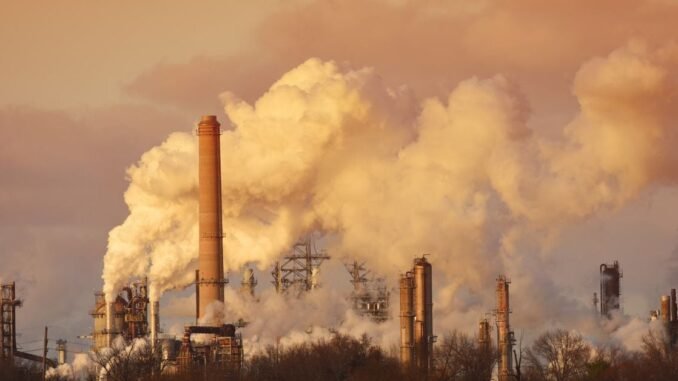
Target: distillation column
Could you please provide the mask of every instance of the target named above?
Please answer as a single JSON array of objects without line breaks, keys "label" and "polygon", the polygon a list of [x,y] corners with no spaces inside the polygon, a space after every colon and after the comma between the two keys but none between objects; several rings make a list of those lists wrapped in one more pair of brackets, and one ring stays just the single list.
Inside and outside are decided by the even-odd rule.
[{"label": "distillation column", "polygon": [[[197,131],[199,146],[199,269],[198,292],[199,290],[198,313],[199,318],[204,318],[208,307],[216,301],[224,302],[223,244],[222,239],[222,219],[220,148],[220,125],[215,115],[202,116]],[[205,321],[206,325],[220,326],[221,321]]]},{"label": "distillation column", "polygon": [[430,368],[430,359],[432,352],[433,339],[432,324],[432,267],[425,257],[421,257],[414,260],[414,269],[415,295],[414,299],[415,303],[415,319],[414,323],[415,333],[415,349],[417,360],[417,367],[427,373]]},{"label": "distillation column", "polygon": [[497,302],[496,320],[497,328],[497,344],[499,352],[498,377],[498,381],[510,381],[512,374],[512,356],[513,336],[510,330],[509,317],[510,310],[509,307],[509,281],[501,275],[497,280],[496,296]]},{"label": "distillation column", "polygon": [[413,310],[414,304],[414,284],[412,274],[409,272],[402,275],[400,279],[400,316],[401,336],[400,357],[401,363],[405,366],[411,366],[414,360],[414,314]]}]

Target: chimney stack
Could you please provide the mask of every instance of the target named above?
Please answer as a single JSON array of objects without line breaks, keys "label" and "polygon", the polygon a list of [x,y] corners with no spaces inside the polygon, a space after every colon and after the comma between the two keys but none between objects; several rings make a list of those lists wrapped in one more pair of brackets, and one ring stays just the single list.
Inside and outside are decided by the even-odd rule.
[{"label": "chimney stack", "polygon": [[151,303],[151,308],[150,331],[150,335],[151,347],[155,350],[157,343],[158,339],[159,323],[159,303],[160,302],[156,301]]},{"label": "chimney stack", "polygon": [[667,324],[671,321],[670,318],[670,303],[671,305],[670,297],[667,295],[662,295],[660,300],[661,304],[661,318],[663,322]]},{"label": "chimney stack", "polygon": [[[203,319],[209,306],[218,301],[224,303],[224,285],[222,227],[221,177],[220,158],[220,125],[215,115],[208,115],[202,117],[197,130],[199,145],[199,242],[198,316]],[[204,322],[207,325],[218,326],[222,324],[221,320]]]},{"label": "chimney stack", "polygon": [[510,282],[503,276],[499,276],[497,280],[496,294],[497,302],[496,321],[498,334],[497,337],[497,343],[499,352],[498,373],[498,381],[509,381],[512,376],[512,363],[513,333],[510,329],[509,318],[510,311],[509,302],[509,286]]},{"label": "chimney stack", "polygon": [[432,352],[433,339],[432,328],[432,295],[431,291],[432,283],[432,267],[425,257],[415,258],[414,265],[415,298],[415,320],[414,324],[415,332],[415,343],[417,359],[417,366],[422,370],[427,372],[430,366],[430,359]]}]

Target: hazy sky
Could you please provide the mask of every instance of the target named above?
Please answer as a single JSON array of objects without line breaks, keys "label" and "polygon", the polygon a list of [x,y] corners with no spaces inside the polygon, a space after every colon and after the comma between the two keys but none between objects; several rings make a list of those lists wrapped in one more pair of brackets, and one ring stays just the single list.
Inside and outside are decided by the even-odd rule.
[{"label": "hazy sky", "polygon": [[[94,1],[28,2],[5,1],[0,16],[0,281],[16,280],[20,297],[26,301],[18,314],[19,343],[39,337],[39,327],[49,324],[57,338],[89,333],[92,292],[101,288],[102,257],[106,250],[108,231],[123,221],[128,213],[122,195],[128,184],[124,170],[173,131],[191,132],[193,122],[202,114],[223,114],[218,95],[227,90],[249,101],[257,99],[279,76],[311,57],[374,68],[389,86],[408,85],[418,98],[447,95],[462,79],[502,74],[520,86],[533,112],[527,125],[548,136],[576,114],[577,102],[572,93],[574,75],[586,61],[607,55],[635,38],[660,47],[678,39],[678,2],[670,0],[625,0],[588,2],[527,0],[523,1],[416,1],[358,0],[334,1],[215,1],[188,3],[184,1]],[[625,272],[622,287],[625,312],[644,317],[669,288],[678,286],[678,192],[669,184],[654,184],[620,209],[605,210],[563,231],[550,250],[544,271],[574,298],[587,301],[598,288],[598,264],[619,259]]]}]

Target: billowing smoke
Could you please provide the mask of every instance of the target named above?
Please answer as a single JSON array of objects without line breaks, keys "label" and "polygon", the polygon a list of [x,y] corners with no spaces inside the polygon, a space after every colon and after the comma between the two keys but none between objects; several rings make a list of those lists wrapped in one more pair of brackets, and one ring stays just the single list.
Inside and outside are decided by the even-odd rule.
[{"label": "billowing smoke", "polygon": [[95,373],[96,366],[91,360],[88,354],[84,353],[79,353],[75,355],[72,363],[68,363],[62,364],[55,368],[48,368],[46,375],[46,379],[64,379],[78,381],[85,381],[91,379],[91,374]]},{"label": "billowing smoke", "polygon": [[[485,79],[473,78],[463,81],[444,98],[419,101],[407,88],[389,89],[372,69],[355,70],[336,63],[311,59],[288,72],[252,105],[227,92],[222,95],[229,124],[222,137],[222,152],[225,270],[237,270],[246,263],[253,263],[266,270],[301,235],[313,230],[325,234],[332,256],[362,259],[375,271],[392,276],[410,267],[413,256],[428,252],[435,268],[437,327],[452,328],[453,321],[475,319],[493,306],[492,282],[497,273],[507,272],[528,302],[518,303],[524,323],[562,319],[565,310],[575,323],[591,313],[557,289],[541,270],[549,248],[563,227],[627,203],[650,185],[674,183],[676,175],[676,144],[678,49],[674,44],[654,49],[637,40],[603,58],[596,58],[584,64],[576,75],[573,89],[581,111],[565,127],[550,126],[549,134],[528,128],[529,106],[515,83],[501,76]],[[169,289],[184,287],[192,282],[197,254],[197,174],[196,139],[188,133],[175,133],[159,146],[148,151],[128,172],[131,183],[124,197],[131,213],[124,223],[111,231],[104,267],[105,293],[112,294],[130,277],[148,276],[153,300]]]}]

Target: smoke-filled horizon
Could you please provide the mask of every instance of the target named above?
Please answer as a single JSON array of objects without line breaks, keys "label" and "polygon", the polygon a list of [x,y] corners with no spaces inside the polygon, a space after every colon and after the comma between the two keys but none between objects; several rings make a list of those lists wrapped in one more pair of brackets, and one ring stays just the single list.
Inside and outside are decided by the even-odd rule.
[{"label": "smoke-filled horizon", "polygon": [[[459,83],[446,97],[420,99],[405,85],[393,89],[384,84],[376,70],[312,58],[286,73],[252,104],[227,91],[222,94],[228,126],[221,137],[225,271],[238,271],[248,263],[262,270],[270,268],[299,237],[314,232],[327,237],[327,249],[334,257],[364,261],[368,268],[391,279],[408,268],[413,257],[427,252],[436,270],[434,291],[438,330],[454,330],[461,314],[472,312],[479,317],[493,305],[486,292],[497,274],[507,274],[521,295],[513,305],[517,321],[528,326],[558,324],[575,328],[590,312],[590,306],[576,301],[541,271],[562,229],[601,213],[625,206],[646,188],[675,182],[676,102],[678,47],[673,44],[654,46],[635,39],[606,55],[583,62],[572,84],[580,109],[557,136],[545,136],[527,127],[531,108],[517,83],[499,75],[488,78],[470,78]],[[110,296],[131,278],[148,276],[152,301],[168,290],[185,288],[192,283],[197,256],[197,140],[190,134],[178,132],[148,151],[127,171],[131,182],[124,196],[131,213],[124,223],[111,231],[103,268],[104,290]]]}]

